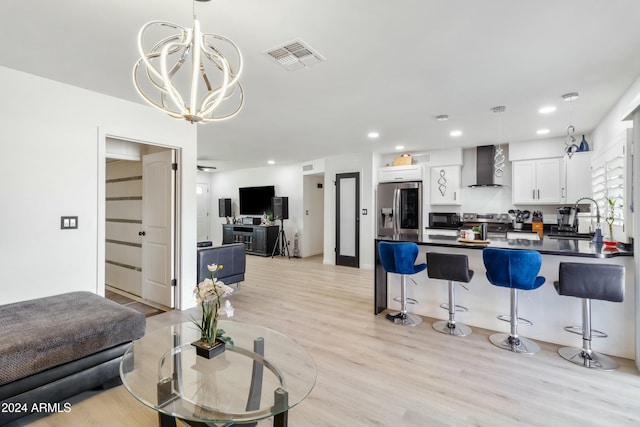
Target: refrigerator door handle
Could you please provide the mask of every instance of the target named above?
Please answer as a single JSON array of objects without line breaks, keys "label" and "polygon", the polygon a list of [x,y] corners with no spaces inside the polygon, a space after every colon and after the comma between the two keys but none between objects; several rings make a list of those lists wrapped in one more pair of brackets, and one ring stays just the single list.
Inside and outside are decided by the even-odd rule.
[{"label": "refrigerator door handle", "polygon": [[394,189],[393,204],[393,210],[394,208],[393,217],[393,233],[394,235],[399,233],[400,225],[400,191],[399,187]]}]

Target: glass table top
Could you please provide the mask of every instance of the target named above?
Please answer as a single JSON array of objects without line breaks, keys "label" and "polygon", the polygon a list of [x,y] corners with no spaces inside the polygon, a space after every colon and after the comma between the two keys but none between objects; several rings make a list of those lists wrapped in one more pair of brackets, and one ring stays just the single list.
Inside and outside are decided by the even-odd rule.
[{"label": "glass table top", "polygon": [[224,352],[210,359],[197,356],[195,347],[191,343],[198,340],[200,336],[196,326],[190,322],[173,325],[149,333],[139,340],[135,341],[125,354],[120,369],[120,373],[124,386],[140,402],[164,414],[181,419],[205,422],[221,425],[250,422],[270,417],[288,410],[305,399],[315,385],[316,369],[314,361],[303,347],[281,333],[261,326],[230,321],[220,320],[219,325],[234,342],[234,346],[227,346]]}]

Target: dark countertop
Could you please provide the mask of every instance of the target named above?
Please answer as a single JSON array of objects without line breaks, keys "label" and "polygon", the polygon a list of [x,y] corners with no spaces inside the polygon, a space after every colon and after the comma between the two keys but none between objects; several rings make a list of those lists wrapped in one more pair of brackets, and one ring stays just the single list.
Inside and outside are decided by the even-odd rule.
[{"label": "dark countertop", "polygon": [[488,247],[511,249],[524,249],[535,250],[545,255],[552,255],[597,258],[608,258],[616,256],[633,256],[633,251],[617,247],[610,248],[602,244],[595,244],[588,240],[570,239],[565,238],[559,239],[545,236],[539,241],[524,239],[508,239],[504,236],[499,237],[489,236],[489,244],[466,243],[458,241],[458,237],[432,234],[421,238],[414,235],[379,236],[375,241],[387,241],[414,242],[420,245],[474,249],[478,250]]}]

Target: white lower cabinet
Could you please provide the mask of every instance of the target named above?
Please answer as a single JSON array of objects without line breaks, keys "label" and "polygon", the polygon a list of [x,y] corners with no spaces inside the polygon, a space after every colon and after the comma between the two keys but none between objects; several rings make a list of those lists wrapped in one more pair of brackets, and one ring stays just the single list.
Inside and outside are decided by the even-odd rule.
[{"label": "white lower cabinet", "polygon": [[461,205],[461,166],[456,165],[450,166],[435,166],[431,167],[430,180],[430,201],[431,205]]},{"label": "white lower cabinet", "polygon": [[512,200],[513,204],[557,204],[565,202],[565,179],[563,158],[560,157],[556,158],[552,158],[532,160],[512,161]]}]

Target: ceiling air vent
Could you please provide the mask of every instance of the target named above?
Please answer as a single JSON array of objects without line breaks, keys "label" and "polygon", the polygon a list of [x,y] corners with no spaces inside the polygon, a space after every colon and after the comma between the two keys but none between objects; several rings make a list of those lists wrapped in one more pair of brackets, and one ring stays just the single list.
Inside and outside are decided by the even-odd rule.
[{"label": "ceiling air vent", "polygon": [[307,67],[325,61],[324,57],[315,51],[307,44],[300,39],[295,40],[273,48],[265,52],[267,56],[281,65],[289,71],[291,71]]}]

